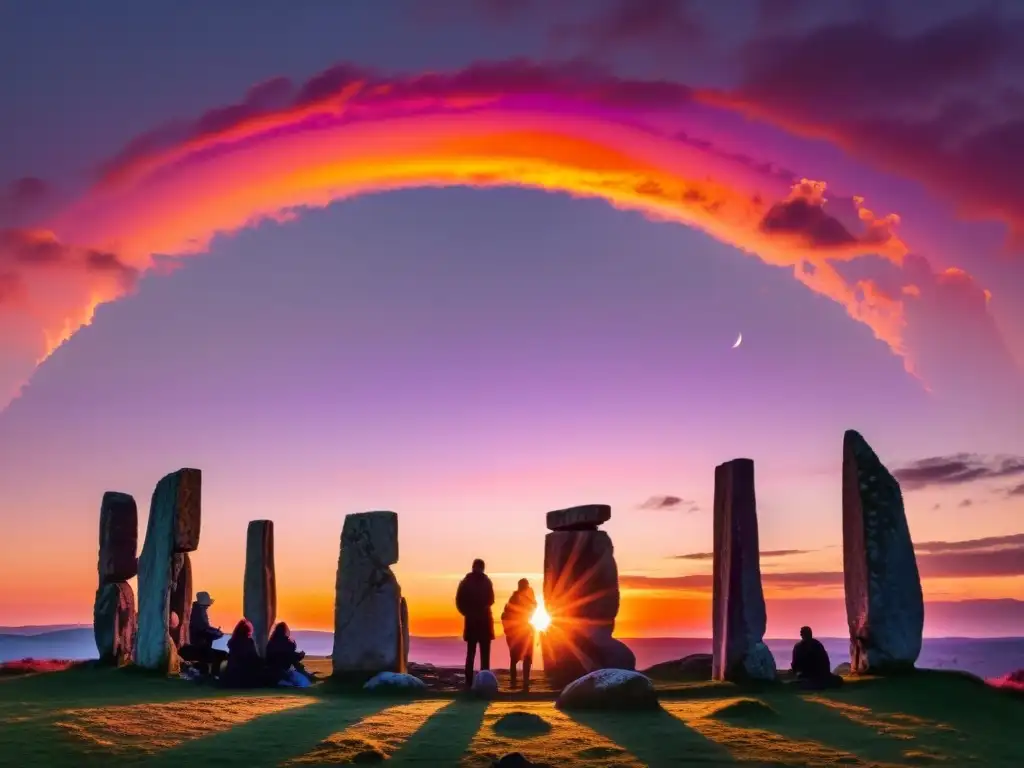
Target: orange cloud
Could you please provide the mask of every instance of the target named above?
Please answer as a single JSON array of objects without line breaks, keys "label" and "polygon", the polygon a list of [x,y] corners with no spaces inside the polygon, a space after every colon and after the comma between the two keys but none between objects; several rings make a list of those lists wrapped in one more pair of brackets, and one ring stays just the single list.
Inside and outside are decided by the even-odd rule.
[{"label": "orange cloud", "polygon": [[[904,335],[904,292],[883,293],[870,279],[849,280],[838,267],[874,253],[898,268],[908,249],[895,233],[896,217],[875,217],[859,198],[826,203],[826,183],[804,179],[793,184],[771,166],[716,150],[710,143],[658,128],[648,116],[671,114],[678,123],[691,97],[688,88],[670,83],[621,81],[584,68],[550,69],[514,62],[473,67],[453,74],[381,80],[348,66],[333,67],[296,89],[281,78],[255,87],[241,103],[214,110],[194,121],[159,129],[139,139],[105,167],[102,181],[46,223],[48,231],[93,262],[84,282],[58,291],[22,261],[15,292],[8,276],[4,295],[20,296],[21,311],[0,315],[0,337],[23,354],[22,365],[7,365],[13,376],[27,378],[36,364],[90,319],[96,306],[125,294],[131,283],[110,279],[116,265],[136,276],[154,267],[154,254],[187,255],[205,252],[214,236],[364,193],[423,186],[517,186],[607,200],[613,206],[694,227],[769,264],[790,269],[809,289],[838,303],[913,367]],[[13,394],[23,381],[0,381],[0,397]],[[847,224],[829,212],[836,205],[851,212]],[[8,261],[0,260],[0,275],[10,271]]]}]

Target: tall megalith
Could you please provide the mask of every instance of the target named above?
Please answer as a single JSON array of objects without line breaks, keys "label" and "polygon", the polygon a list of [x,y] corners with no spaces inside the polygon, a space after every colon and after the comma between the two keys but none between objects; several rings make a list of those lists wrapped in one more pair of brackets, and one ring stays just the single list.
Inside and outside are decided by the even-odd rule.
[{"label": "tall megalith", "polygon": [[188,553],[198,548],[201,519],[201,472],[197,469],[183,468],[162,478],[154,490],[143,548],[139,559],[138,586],[139,618],[135,649],[135,663],[142,668],[170,672],[177,668],[178,660],[169,617],[172,610],[178,614],[178,638],[188,638],[188,616],[192,603],[191,568]]},{"label": "tall megalith", "polygon": [[924,605],[919,573],[899,484],[862,436],[852,429],[844,434],[842,500],[845,597],[850,634],[851,670],[854,674],[896,672],[912,668],[921,651],[924,619]]},{"label": "tall megalith", "polygon": [[635,670],[635,656],[627,646],[612,636],[619,607],[618,574],[611,537],[597,527],[611,518],[611,509],[608,505],[592,504],[548,512],[546,522],[550,531],[545,539],[543,595],[545,607],[551,619],[550,625],[540,639],[545,673],[555,685],[563,685],[589,672],[605,668]]},{"label": "tall megalith", "polygon": [[252,624],[254,637],[260,655],[264,655],[270,631],[276,619],[277,598],[276,593],[276,580],[274,556],[274,533],[273,522],[269,520],[255,520],[248,523],[246,546],[246,554],[243,589],[243,612],[245,617]]},{"label": "tall megalith", "polygon": [[371,676],[381,671],[405,672],[405,651],[403,647],[402,598],[400,586],[390,566],[398,561],[398,516],[393,511],[373,511],[346,515],[342,531],[336,583],[334,642],[332,656],[333,674],[341,676]]},{"label": "tall megalith", "polygon": [[716,680],[775,680],[776,666],[773,656],[763,641],[766,625],[766,608],[762,588],[759,561],[759,543],[754,476],[754,463],[751,459],[740,458],[716,466],[713,523],[713,645],[712,678]]},{"label": "tall megalith", "polygon": [[138,526],[136,502],[131,495],[117,492],[105,492],[101,502],[99,533],[98,586],[94,603],[94,637],[101,662],[123,665],[131,660],[137,625],[135,596],[127,581],[137,574],[137,548]]}]

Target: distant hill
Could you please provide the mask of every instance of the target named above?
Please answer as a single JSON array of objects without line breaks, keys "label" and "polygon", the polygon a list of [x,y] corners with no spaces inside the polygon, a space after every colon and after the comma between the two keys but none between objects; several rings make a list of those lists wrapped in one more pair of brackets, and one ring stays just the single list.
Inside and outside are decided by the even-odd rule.
[{"label": "distant hill", "polygon": [[[918,666],[937,669],[960,669],[986,678],[1001,676],[1024,666],[1024,638],[971,639],[967,638],[926,638]],[[26,658],[83,660],[97,657],[92,628],[79,626],[28,634],[0,633],[0,662]],[[691,654],[711,652],[711,641],[707,638],[644,638],[625,640],[636,655],[638,668],[642,669]],[[434,638],[412,637],[410,645],[410,660],[460,668],[464,662],[465,647],[460,638],[450,637]],[[332,650],[333,632],[299,629],[293,633],[298,645],[311,656],[329,656]],[[849,642],[847,638],[822,638],[834,665],[848,660]],[[779,668],[789,668],[793,639],[769,639],[767,643],[775,655]],[[496,669],[508,666],[507,647],[502,638],[497,638],[492,650],[492,663]],[[223,649],[226,642],[223,638],[214,645]]]},{"label": "distant hill", "polygon": [[31,625],[10,627],[0,626],[0,635],[16,635],[20,636],[44,634],[59,631],[73,629],[91,629],[91,625],[87,624],[56,624],[54,625]]}]

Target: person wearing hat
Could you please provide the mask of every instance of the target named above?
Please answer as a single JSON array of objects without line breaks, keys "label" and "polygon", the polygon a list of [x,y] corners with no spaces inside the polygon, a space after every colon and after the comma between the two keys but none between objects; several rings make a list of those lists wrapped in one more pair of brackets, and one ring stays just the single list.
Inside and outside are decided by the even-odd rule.
[{"label": "person wearing hat", "polygon": [[199,591],[192,606],[188,629],[189,633],[189,642],[180,649],[179,654],[185,660],[198,663],[208,675],[215,676],[219,670],[222,662],[226,661],[228,656],[227,652],[211,647],[214,641],[225,636],[220,628],[211,626],[208,614],[209,607],[215,602],[207,591]]}]

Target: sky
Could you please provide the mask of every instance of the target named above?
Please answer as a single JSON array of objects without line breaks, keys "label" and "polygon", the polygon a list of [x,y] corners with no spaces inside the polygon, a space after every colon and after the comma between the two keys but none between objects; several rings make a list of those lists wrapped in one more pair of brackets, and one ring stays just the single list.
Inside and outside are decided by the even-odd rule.
[{"label": "sky", "polygon": [[623,597],[619,636],[709,636],[713,467],[736,456],[754,458],[769,636],[785,638],[810,621],[819,635],[843,636],[840,470],[844,429],[857,428],[901,481],[926,599],[925,635],[1015,635],[1024,622],[1024,177],[1016,169],[1024,158],[1024,10],[1009,2],[915,4],[749,0],[726,5],[683,0],[571,0],[558,6],[526,0],[226,3],[39,0],[1,6],[0,85],[0,625],[90,622],[100,499],[107,489],[134,494],[144,524],[155,482],[182,466],[203,469],[203,531],[193,560],[195,588],[212,592],[223,625],[240,614],[246,522],[274,519],[279,616],[300,628],[331,628],[339,537],[345,513],[384,508],[399,512],[400,578],[415,635],[458,634],[453,590],[475,556],[485,558],[501,601],[522,575],[541,581],[546,510],[607,502]]}]

